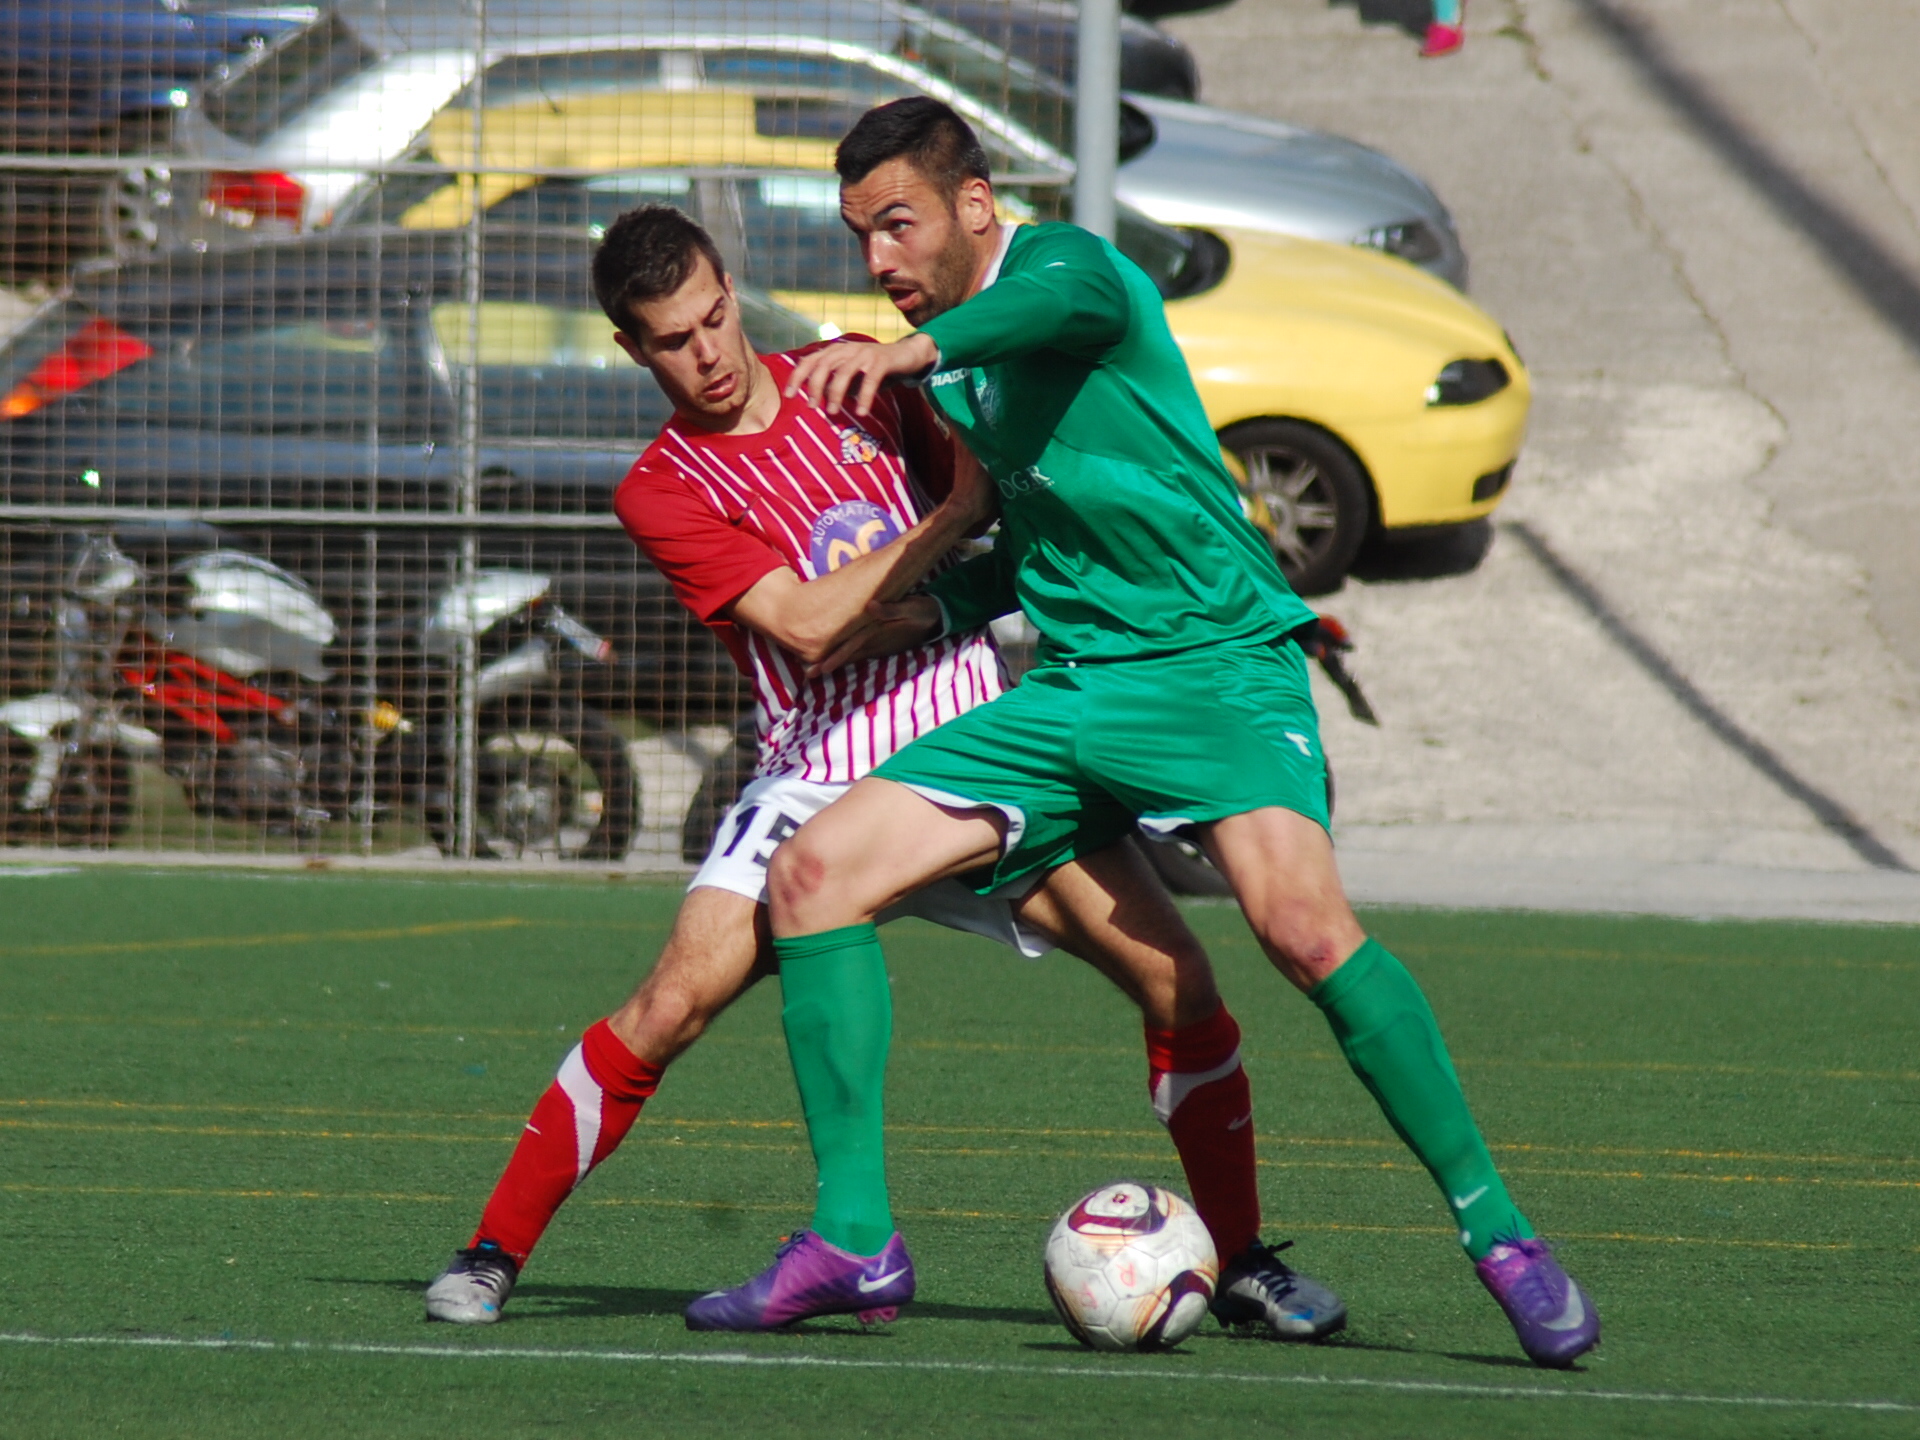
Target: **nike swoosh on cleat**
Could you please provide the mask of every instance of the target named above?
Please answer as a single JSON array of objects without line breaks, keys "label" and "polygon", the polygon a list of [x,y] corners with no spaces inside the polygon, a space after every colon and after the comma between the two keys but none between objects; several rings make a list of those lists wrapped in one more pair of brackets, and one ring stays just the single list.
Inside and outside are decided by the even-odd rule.
[{"label": "nike swoosh on cleat", "polygon": [[1483,1185],[1463,1197],[1451,1197],[1451,1202],[1456,1211],[1464,1209],[1478,1199],[1488,1193],[1489,1186]]},{"label": "nike swoosh on cleat", "polygon": [[1553,1320],[1542,1322],[1544,1328],[1558,1332],[1574,1330],[1584,1323],[1586,1316],[1585,1307],[1579,1289],[1571,1285],[1566,1304],[1561,1315]]},{"label": "nike swoosh on cleat", "polygon": [[886,1286],[906,1273],[907,1268],[903,1267],[887,1274],[871,1280],[863,1276],[856,1282],[860,1293],[872,1293]]}]

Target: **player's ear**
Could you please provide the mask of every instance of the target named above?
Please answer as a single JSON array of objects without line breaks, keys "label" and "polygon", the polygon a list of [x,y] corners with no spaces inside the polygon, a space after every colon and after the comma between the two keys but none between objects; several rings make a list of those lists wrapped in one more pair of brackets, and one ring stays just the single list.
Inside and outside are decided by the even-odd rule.
[{"label": "player's ear", "polygon": [[646,367],[648,363],[640,343],[624,331],[616,330],[614,334],[615,344],[637,365]]},{"label": "player's ear", "polygon": [[970,234],[981,235],[995,228],[997,219],[992,187],[989,181],[971,176],[963,182],[955,198],[955,212],[965,230]]}]

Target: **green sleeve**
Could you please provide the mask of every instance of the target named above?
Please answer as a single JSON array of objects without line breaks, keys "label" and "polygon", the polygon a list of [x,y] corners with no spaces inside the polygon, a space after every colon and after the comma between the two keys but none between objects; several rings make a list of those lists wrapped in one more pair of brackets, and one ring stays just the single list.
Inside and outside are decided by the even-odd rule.
[{"label": "green sleeve", "polygon": [[1018,260],[1010,253],[1000,276],[989,287],[921,328],[939,346],[941,369],[955,369],[991,365],[1049,348],[1093,359],[1124,338],[1131,316],[1127,288],[1102,243],[1089,233],[1069,225],[1048,225],[1016,237]]},{"label": "green sleeve", "polygon": [[961,633],[975,629],[1019,608],[1013,583],[1012,567],[1007,563],[1008,548],[998,545],[990,551],[973,557],[933,578],[924,588],[940,605],[947,622],[947,633]]}]

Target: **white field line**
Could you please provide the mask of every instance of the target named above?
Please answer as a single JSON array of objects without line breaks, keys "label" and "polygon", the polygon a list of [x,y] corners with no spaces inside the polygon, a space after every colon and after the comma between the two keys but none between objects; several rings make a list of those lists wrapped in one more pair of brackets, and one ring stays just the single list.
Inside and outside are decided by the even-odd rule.
[{"label": "white field line", "polygon": [[288,1341],[162,1336],[57,1336],[0,1332],[0,1344],[55,1347],[95,1347],[392,1357],[553,1361],[937,1373],[1050,1379],[1083,1378],[1290,1386],[1490,1399],[1566,1400],[1887,1413],[1920,1413],[1920,1404],[1880,1400],[1846,1400],[1484,1385],[1317,1375],[1276,1375],[1099,1366],[1045,1366],[937,1360],[865,1360],[809,1356],[758,1355],[735,1352],[670,1352],[479,1345],[385,1344],[368,1342]]}]

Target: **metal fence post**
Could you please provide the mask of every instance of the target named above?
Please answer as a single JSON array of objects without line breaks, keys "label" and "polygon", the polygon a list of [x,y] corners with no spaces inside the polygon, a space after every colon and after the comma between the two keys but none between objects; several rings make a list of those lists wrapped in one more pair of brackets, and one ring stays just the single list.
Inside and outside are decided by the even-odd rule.
[{"label": "metal fence post", "polygon": [[[475,66],[470,95],[474,174],[466,177],[473,190],[467,228],[466,281],[467,334],[466,377],[462,392],[462,468],[459,499],[460,513],[469,519],[478,513],[480,488],[480,389],[483,215],[480,197],[483,157],[486,50],[486,0],[476,0],[473,36]],[[475,853],[478,799],[478,714],[477,637],[470,616],[459,641],[458,706],[455,726],[456,782],[456,850],[461,859],[472,859]],[[468,528],[461,535],[459,579],[470,604],[477,571],[477,531]]]},{"label": "metal fence post", "polygon": [[1075,174],[1073,198],[1075,223],[1111,241],[1115,232],[1115,190],[1119,142],[1120,0],[1081,0],[1079,11],[1075,113]]}]

